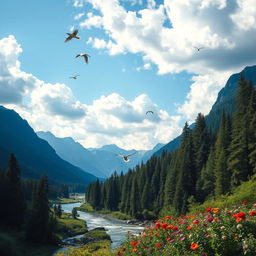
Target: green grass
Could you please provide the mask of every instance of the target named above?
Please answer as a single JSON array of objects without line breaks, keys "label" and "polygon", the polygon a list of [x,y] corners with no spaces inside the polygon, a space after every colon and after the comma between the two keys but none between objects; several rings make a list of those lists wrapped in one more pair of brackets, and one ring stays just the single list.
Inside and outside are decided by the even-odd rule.
[{"label": "green grass", "polygon": [[70,236],[73,236],[85,233],[88,229],[87,230],[86,222],[82,220],[72,218],[71,215],[72,214],[63,213],[61,218],[57,218],[58,225],[57,226],[57,238],[59,239],[63,239]]},{"label": "green grass", "polygon": [[88,203],[86,203],[84,204],[79,207],[77,207],[78,212],[79,211],[88,212],[96,212],[100,214],[106,214],[111,216],[117,219],[124,220],[129,220],[133,218],[129,215],[122,213],[118,211],[111,212],[110,210],[104,209],[103,209],[99,211],[94,210],[92,206]]},{"label": "green grass", "polygon": [[98,240],[110,240],[110,236],[105,232],[107,231],[101,230],[93,230],[89,231],[84,235],[88,238]]},{"label": "green grass", "polygon": [[256,176],[249,181],[245,182],[235,189],[233,194],[231,195],[223,195],[214,200],[208,200],[204,202],[205,203],[199,205],[193,204],[190,205],[190,213],[194,214],[195,213],[203,212],[208,207],[213,207],[217,208],[228,207],[239,204],[243,201],[247,201],[251,203],[252,203],[256,202]]},{"label": "green grass", "polygon": [[114,255],[110,252],[112,251],[110,247],[110,241],[104,240],[100,241],[94,242],[84,246],[82,246],[78,248],[71,248],[67,251],[63,251],[57,254],[57,256],[109,256]]},{"label": "green grass", "polygon": [[83,204],[79,207],[77,207],[78,212],[79,211],[88,212],[95,212],[95,211],[89,203],[85,203]]},{"label": "green grass", "polygon": [[50,199],[50,203],[55,204],[65,204],[72,203],[83,202],[83,199],[67,198],[57,198],[59,199],[51,200]]}]

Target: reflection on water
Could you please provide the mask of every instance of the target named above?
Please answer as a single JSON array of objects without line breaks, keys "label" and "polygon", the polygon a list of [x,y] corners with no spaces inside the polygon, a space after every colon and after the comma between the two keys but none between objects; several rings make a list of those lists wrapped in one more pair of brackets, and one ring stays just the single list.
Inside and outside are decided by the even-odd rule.
[{"label": "reflection on water", "polygon": [[[110,220],[104,218],[96,214],[92,213],[82,212],[78,211],[79,216],[80,215],[79,219],[82,219],[86,221],[89,230],[93,229],[97,227],[103,227],[107,229],[107,233],[111,236],[112,243],[111,247],[114,248],[119,246],[125,239],[127,235],[128,230],[129,231],[133,234],[137,234],[143,230],[143,227],[132,225],[127,224],[120,221]],[[81,205],[81,203],[74,203],[70,204],[64,204],[62,205],[62,209],[66,212],[71,212],[74,207],[77,207]]]}]

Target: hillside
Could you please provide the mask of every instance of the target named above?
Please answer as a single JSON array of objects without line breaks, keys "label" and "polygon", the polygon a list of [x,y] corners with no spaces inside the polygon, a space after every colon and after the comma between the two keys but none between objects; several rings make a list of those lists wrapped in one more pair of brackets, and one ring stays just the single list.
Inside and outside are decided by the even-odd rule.
[{"label": "hillside", "polygon": [[22,170],[23,177],[38,178],[47,172],[49,179],[57,183],[74,183],[87,184],[95,180],[96,177],[88,173],[60,158],[52,147],[44,140],[40,139],[29,125],[27,121],[23,119],[14,111],[0,106],[0,124],[1,122],[0,131],[0,168],[2,169],[6,168],[10,153],[14,153],[17,158]]}]

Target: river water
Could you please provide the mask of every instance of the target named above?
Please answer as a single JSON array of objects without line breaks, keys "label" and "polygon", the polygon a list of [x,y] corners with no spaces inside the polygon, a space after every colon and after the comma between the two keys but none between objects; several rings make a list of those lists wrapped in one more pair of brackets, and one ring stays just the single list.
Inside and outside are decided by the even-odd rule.
[{"label": "river water", "polygon": [[[141,232],[144,228],[139,226],[127,224],[121,221],[115,220],[110,220],[105,218],[100,215],[94,213],[90,213],[78,211],[79,217],[79,219],[85,220],[87,224],[88,230],[95,229],[93,228],[99,227],[103,227],[108,231],[106,232],[110,235],[112,242],[111,247],[114,248],[118,247],[126,238],[128,230],[132,234],[137,234]],[[62,208],[64,212],[71,213],[71,212],[74,207],[78,207],[82,204],[80,203],[72,203],[68,204],[62,204]]]}]

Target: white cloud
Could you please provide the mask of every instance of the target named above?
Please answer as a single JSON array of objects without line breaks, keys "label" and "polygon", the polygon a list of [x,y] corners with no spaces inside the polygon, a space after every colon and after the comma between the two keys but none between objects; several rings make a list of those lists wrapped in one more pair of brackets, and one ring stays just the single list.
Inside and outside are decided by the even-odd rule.
[{"label": "white cloud", "polygon": [[178,113],[182,114],[184,118],[186,118],[189,122],[193,122],[198,113],[200,112],[204,114],[208,114],[212,106],[216,100],[218,93],[222,87],[226,82],[231,73],[227,72],[221,74],[214,72],[213,73],[206,75],[194,76],[192,79],[193,83],[192,83],[190,91],[186,98],[187,98],[183,105],[178,107]]},{"label": "white cloud", "polygon": [[79,13],[73,17],[75,18],[73,19],[77,20],[81,19],[85,14],[83,13]]},{"label": "white cloud", "polygon": [[[197,99],[201,103],[198,111],[208,113],[212,101],[207,102],[204,98],[212,99],[216,97],[217,89],[224,85],[223,81],[227,78],[226,73],[230,74],[241,70],[246,66],[255,64],[256,56],[255,46],[256,36],[256,0],[195,0],[191,1],[171,0],[164,0],[162,4],[156,6],[154,1],[147,1],[147,7],[142,7],[137,11],[127,11],[120,1],[114,0],[88,0],[93,10],[97,12],[97,18],[100,22],[100,26],[109,38],[91,38],[90,42],[94,48],[106,49],[110,55],[128,53],[141,54],[145,63],[152,63],[157,66],[159,74],[174,73],[186,71],[197,76],[184,104],[179,110],[186,117],[192,117],[192,109],[198,106],[193,99]],[[220,79],[212,80],[216,83],[213,87],[210,76],[217,73]],[[90,17],[83,21],[93,27]],[[206,47],[198,53],[194,48],[201,46]],[[143,67],[136,67],[137,71],[142,71]],[[203,88],[204,93],[194,88]],[[190,113],[184,110],[189,107]],[[208,77],[209,83],[204,80]],[[99,27],[99,22],[94,26]]]},{"label": "white cloud", "polygon": [[86,0],[73,0],[73,6],[76,7],[80,7],[80,8],[84,6],[86,2]]},{"label": "white cloud", "polygon": [[[107,144],[114,143],[121,147],[128,149],[134,148],[139,149],[149,149],[159,142],[166,143],[171,139],[178,135],[181,129],[179,128],[180,116],[170,116],[166,111],[161,109],[145,94],[139,95],[130,101],[116,93],[100,97],[99,99],[94,100],[92,104],[88,105],[77,100],[74,96],[71,89],[67,85],[59,83],[53,84],[40,80],[31,74],[28,74],[20,70],[19,54],[23,51],[21,47],[13,36],[8,37],[0,40],[0,58],[1,62],[0,77],[0,95],[4,95],[5,97],[0,96],[0,103],[8,108],[12,108],[18,112],[22,117],[26,119],[35,130],[50,131],[59,137],[63,137],[70,136],[81,143],[86,147],[97,147]],[[153,110],[155,115],[146,115],[146,110]]]}]

